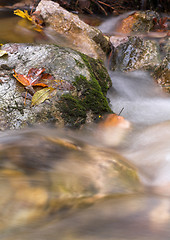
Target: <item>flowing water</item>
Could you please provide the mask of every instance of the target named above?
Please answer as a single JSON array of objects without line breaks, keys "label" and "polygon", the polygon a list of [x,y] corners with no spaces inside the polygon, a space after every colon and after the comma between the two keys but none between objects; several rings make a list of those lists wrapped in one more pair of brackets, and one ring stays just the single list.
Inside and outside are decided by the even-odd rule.
[{"label": "flowing water", "polygon": [[118,113],[123,108],[122,115],[132,123],[132,130],[125,142],[123,151],[126,157],[138,167],[140,176],[143,183],[149,186],[167,186],[164,190],[164,194],[169,194],[168,187],[170,183],[170,150],[169,146],[170,132],[170,97],[166,94],[156,85],[151,77],[145,72],[140,72],[138,71],[133,73],[127,74],[118,73],[114,72],[110,73],[114,88],[112,88],[108,94],[108,96],[111,102],[113,111]]},{"label": "flowing water", "polygon": [[[76,134],[74,138],[80,145],[88,143],[104,148],[106,152],[113,148],[123,157],[124,157],[137,168],[141,183],[145,186],[146,190],[130,194],[110,194],[106,195],[102,198],[97,198],[90,203],[73,209],[66,214],[66,207],[54,214],[47,216],[37,217],[37,221],[24,225],[18,223],[17,228],[10,228],[6,231],[1,232],[0,239],[5,240],[26,240],[30,239],[43,240],[115,240],[126,240],[130,239],[147,240],[168,240],[170,237],[170,230],[169,226],[170,222],[170,154],[170,97],[164,93],[156,85],[147,72],[138,71],[133,73],[110,72],[113,85],[108,94],[110,100],[110,104],[114,112],[118,113],[123,109],[121,115],[131,122],[131,127],[123,137],[119,144],[112,146],[113,135],[108,135],[109,141],[109,146],[103,141],[94,137],[95,133],[91,128],[84,132],[84,136]],[[0,18],[0,39],[2,42],[25,41],[33,42],[40,37],[24,30],[22,33],[22,38],[17,38],[18,18],[9,17],[5,18]],[[28,153],[23,146],[27,144],[27,139],[23,137],[19,142],[21,133],[5,136],[5,133],[1,133],[0,149],[4,144],[14,152],[9,154],[13,161],[20,162],[18,148],[21,143],[23,156],[31,155],[39,156],[44,150],[47,159],[48,153],[46,148],[38,149],[37,147],[37,152]],[[40,185],[48,187],[48,174],[45,174],[47,180],[42,173],[44,170],[40,168],[39,178],[35,176],[31,175],[27,178],[23,178],[26,185],[28,180],[32,178],[32,184],[40,183]],[[2,224],[7,211],[10,223],[13,212],[13,200],[11,196],[11,203],[8,205],[0,199],[1,208],[5,207],[0,220],[0,227]],[[76,157],[71,151],[70,155],[65,156],[63,150],[59,148],[57,151],[62,158],[68,160]],[[6,182],[1,174],[1,181],[3,185],[1,193],[6,194],[5,190]],[[70,171],[67,170],[67,176],[71,176],[72,170],[75,175],[74,166],[70,165]],[[23,198],[25,185],[19,184],[21,195]],[[84,169],[91,174],[95,176],[95,172],[94,168]],[[34,129],[31,134],[31,139],[36,139]],[[103,187],[107,190],[112,183],[107,182],[107,185]],[[80,176],[82,171],[80,167],[77,172]],[[52,134],[45,130],[45,136]],[[53,130],[53,135],[58,134],[57,130]],[[13,144],[11,149],[11,141],[19,143]],[[44,163],[43,163],[43,168],[49,166]],[[60,133],[64,139],[65,133]],[[89,154],[89,149],[84,154]],[[99,182],[98,177],[94,181]],[[52,190],[49,188],[50,195]],[[41,193],[40,197],[45,196]],[[14,180],[13,185],[16,184]]]}]

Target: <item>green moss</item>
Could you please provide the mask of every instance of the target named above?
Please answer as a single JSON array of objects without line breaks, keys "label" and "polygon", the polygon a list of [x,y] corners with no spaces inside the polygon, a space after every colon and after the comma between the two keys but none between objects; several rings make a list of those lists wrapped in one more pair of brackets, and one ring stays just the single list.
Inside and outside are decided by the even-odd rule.
[{"label": "green moss", "polygon": [[[83,54],[79,53],[83,59],[84,63],[89,70],[90,74],[90,80],[88,80],[82,75],[76,76],[75,80],[73,84],[76,88],[77,92],[77,96],[73,96],[69,94],[65,94],[61,96],[59,103],[59,107],[61,115],[64,120],[66,125],[77,127],[85,123],[88,111],[91,111],[94,119],[100,115],[106,113],[110,113],[112,112],[105,97],[108,89],[111,85],[111,81],[108,73],[101,60],[96,60],[87,56]],[[78,61],[76,61],[77,64],[83,66],[83,64]]]},{"label": "green moss", "polygon": [[91,110],[94,115],[101,115],[104,113],[110,113],[112,112],[109,106],[108,107],[108,103],[101,90],[101,88],[97,80],[93,79],[94,80],[87,81],[87,80],[84,76],[80,75],[81,76],[77,76],[74,85],[77,89],[78,93],[80,93],[80,96],[73,96],[69,94],[65,94],[61,96],[59,103],[59,108],[62,115],[62,117],[67,125],[76,127],[80,127],[80,125],[85,123],[86,117],[87,112]]},{"label": "green moss", "polygon": [[74,84],[78,91],[79,92],[81,92],[81,96],[80,97],[82,105],[86,108],[86,111],[92,110],[93,113],[97,114],[101,114],[105,112],[111,112],[111,110],[106,99],[101,90],[101,88],[97,80],[95,79],[88,81],[87,80],[84,76],[80,75],[81,76],[77,76],[75,81]]},{"label": "green moss", "polygon": [[80,53],[80,55],[83,60],[85,64],[88,68],[90,72],[91,76],[92,79],[96,79],[98,82],[101,88],[102,93],[103,91],[104,96],[106,96],[108,90],[111,86],[112,85],[110,77],[105,67],[104,66],[103,62],[99,59],[97,59],[97,60],[87,56],[87,55]]},{"label": "green moss", "polygon": [[86,117],[86,109],[82,104],[81,100],[78,99],[78,97],[73,97],[73,96],[69,94],[64,94],[66,95],[62,95],[60,100],[59,103],[59,107],[61,114],[62,112],[62,117],[64,120],[66,125],[67,124],[70,126],[78,127],[82,124],[85,123]]},{"label": "green moss", "polygon": [[84,64],[79,61],[76,59],[74,59],[78,67],[83,68],[84,68]]}]

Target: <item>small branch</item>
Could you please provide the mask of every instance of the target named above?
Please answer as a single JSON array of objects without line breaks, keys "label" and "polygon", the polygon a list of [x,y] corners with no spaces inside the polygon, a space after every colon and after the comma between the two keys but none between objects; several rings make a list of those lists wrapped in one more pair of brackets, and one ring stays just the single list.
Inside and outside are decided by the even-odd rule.
[{"label": "small branch", "polygon": [[115,8],[106,3],[101,1],[98,1],[98,3],[102,4],[113,9]]},{"label": "small branch", "polygon": [[99,8],[103,11],[106,16],[107,16],[107,13],[104,8],[100,5],[98,1],[94,0],[90,0],[93,2],[97,4]]}]

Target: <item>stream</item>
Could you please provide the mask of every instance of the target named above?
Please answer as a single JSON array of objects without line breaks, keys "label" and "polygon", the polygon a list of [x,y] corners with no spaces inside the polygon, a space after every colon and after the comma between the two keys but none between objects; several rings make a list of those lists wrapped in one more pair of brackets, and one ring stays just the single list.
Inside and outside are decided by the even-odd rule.
[{"label": "stream", "polygon": [[[130,194],[111,194],[95,201],[91,204],[79,207],[66,214],[63,208],[59,211],[59,215],[53,214],[44,218],[37,218],[37,221],[23,226],[19,224],[16,229],[8,229],[0,234],[0,240],[28,240],[32,239],[41,240],[118,240],[169,240],[170,236],[170,198],[170,131],[170,97],[159,88],[150,76],[148,72],[141,71],[137,71],[130,73],[115,72],[109,71],[113,87],[108,91],[108,96],[112,110],[118,114],[123,109],[121,113],[123,117],[131,122],[131,128],[125,135],[123,139],[118,145],[114,147],[119,154],[124,157],[137,168],[140,180],[146,190]],[[22,37],[18,35],[18,17],[11,17],[9,13],[9,17],[0,17],[0,42],[44,42],[39,33],[23,30]],[[106,136],[110,138],[109,145],[99,141],[97,144],[106,150],[112,148],[112,136]],[[94,135],[95,133],[91,129],[91,133],[87,132],[84,137],[80,136],[76,140],[84,143],[88,141],[87,134]],[[17,151],[14,151],[13,159],[17,159]],[[42,185],[45,184],[46,179],[42,179]],[[6,138],[6,143],[10,142],[10,138]],[[3,222],[3,213],[0,222]],[[55,129],[53,134],[58,133]],[[47,129],[45,135],[49,134]],[[19,25],[19,33],[21,30]],[[0,137],[3,138],[3,133]]]}]

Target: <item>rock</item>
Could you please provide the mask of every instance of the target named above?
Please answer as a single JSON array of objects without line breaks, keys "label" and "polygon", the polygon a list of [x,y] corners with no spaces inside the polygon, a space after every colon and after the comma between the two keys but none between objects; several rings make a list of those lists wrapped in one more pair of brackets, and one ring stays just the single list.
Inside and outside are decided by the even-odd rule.
[{"label": "rock", "polygon": [[118,32],[124,34],[129,34],[134,33],[132,34],[141,33],[145,33],[150,31],[153,30],[155,24],[154,19],[155,18],[159,19],[160,18],[158,13],[157,12],[148,10],[149,11],[137,11],[125,18],[124,18],[118,26],[116,30],[116,32]]},{"label": "rock", "polygon": [[41,16],[43,19],[46,26],[52,28],[55,32],[63,37],[65,37],[66,41],[70,41],[71,47],[91,57],[96,58],[102,57],[101,58],[105,59],[106,54],[110,51],[110,44],[107,38],[105,38],[101,32],[97,28],[92,27],[80,20],[78,16],[74,14],[69,12],[61,7],[59,4],[52,1],[42,0],[38,5],[36,9],[37,13],[40,11]]},{"label": "rock", "polygon": [[159,66],[157,67],[153,73],[153,76],[156,81],[162,88],[165,92],[170,93],[170,54],[167,54],[167,56],[165,56],[163,60]]},{"label": "rock", "polygon": [[[81,138],[76,132],[42,128],[44,129],[30,129],[11,132],[0,133],[0,160],[1,164],[0,175],[0,214],[2,219],[0,223],[0,229],[1,231],[31,223],[34,224],[48,216],[56,214],[57,220],[76,209],[80,208],[93,204],[96,200],[109,195],[116,196],[122,194],[127,194],[137,192],[141,187],[135,168],[129,164],[125,158],[112,150],[96,147],[95,144],[88,145],[89,140],[83,134]],[[95,138],[90,142],[95,143]]]},{"label": "rock", "polygon": [[113,55],[111,61],[111,66],[110,66],[112,70],[131,71],[137,70],[140,69],[152,69],[158,65],[160,64],[159,48],[158,44],[154,41],[150,40],[145,40],[142,38],[136,36],[134,37],[128,37],[128,41],[126,41],[118,45],[114,50]]},{"label": "rock", "polygon": [[[100,114],[107,112],[111,112],[106,99],[107,90],[111,84],[110,78],[101,60],[96,60],[89,57],[76,51],[66,48],[59,47],[54,45],[11,44],[6,44],[1,48],[9,53],[0,58],[0,130],[11,129],[17,129],[37,123],[51,123],[77,127],[79,127],[86,122],[86,118],[90,116],[92,121]],[[22,96],[25,91],[24,86],[19,83],[13,76],[13,68],[17,73],[27,75],[29,70],[36,67],[37,68],[44,67],[47,73],[50,73],[59,82],[55,96],[36,106],[31,106],[31,100],[27,99],[25,106],[23,96]],[[65,84],[71,86],[70,89],[64,85]],[[54,84],[54,81],[48,84]]]}]

